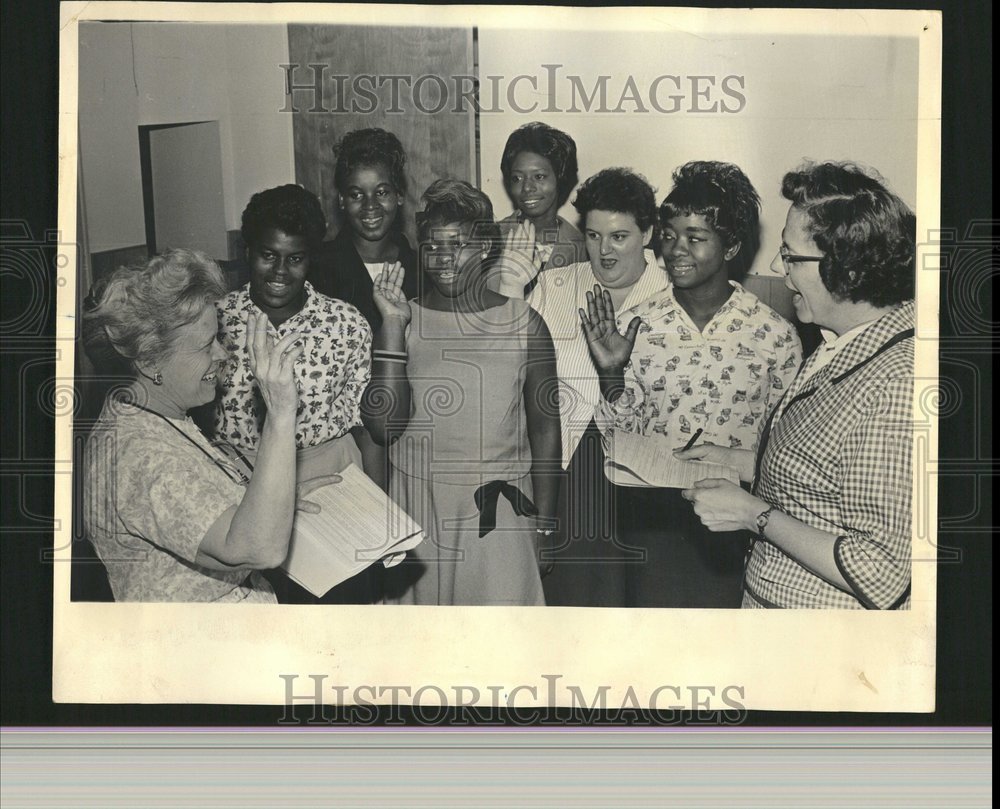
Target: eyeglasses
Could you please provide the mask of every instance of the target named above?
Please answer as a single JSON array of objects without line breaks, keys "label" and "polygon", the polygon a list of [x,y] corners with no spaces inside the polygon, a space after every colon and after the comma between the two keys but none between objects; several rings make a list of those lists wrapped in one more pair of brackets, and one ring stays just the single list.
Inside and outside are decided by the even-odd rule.
[{"label": "eyeglasses", "polygon": [[789,252],[782,247],[779,250],[779,255],[786,273],[790,271],[792,265],[800,263],[824,260],[825,256],[813,256],[794,254]]},{"label": "eyeglasses", "polygon": [[447,256],[456,255],[476,240],[469,239],[453,241],[443,240],[430,240],[426,241],[422,244],[422,248],[430,255],[435,256]]}]

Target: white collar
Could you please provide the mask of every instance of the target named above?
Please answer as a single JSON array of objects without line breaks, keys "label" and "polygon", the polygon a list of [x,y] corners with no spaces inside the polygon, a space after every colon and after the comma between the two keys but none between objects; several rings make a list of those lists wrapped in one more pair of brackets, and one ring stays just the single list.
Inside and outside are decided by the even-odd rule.
[{"label": "white collar", "polygon": [[823,328],[819,329],[824,342],[823,347],[824,350],[832,353],[836,353],[849,343],[859,334],[872,325],[876,321],[872,320],[860,324],[846,331],[839,335],[835,332],[831,330]]}]

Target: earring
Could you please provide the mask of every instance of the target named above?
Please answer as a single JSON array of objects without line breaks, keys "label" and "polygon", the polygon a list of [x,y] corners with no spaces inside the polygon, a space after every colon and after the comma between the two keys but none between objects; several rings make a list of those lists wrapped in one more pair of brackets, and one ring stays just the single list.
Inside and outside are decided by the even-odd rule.
[{"label": "earring", "polygon": [[153,374],[152,380],[153,384],[160,387],[163,383],[163,378],[161,372],[157,371]]},{"label": "earring", "polygon": [[486,259],[489,255],[490,254],[486,251],[485,251],[481,253],[483,259]]}]

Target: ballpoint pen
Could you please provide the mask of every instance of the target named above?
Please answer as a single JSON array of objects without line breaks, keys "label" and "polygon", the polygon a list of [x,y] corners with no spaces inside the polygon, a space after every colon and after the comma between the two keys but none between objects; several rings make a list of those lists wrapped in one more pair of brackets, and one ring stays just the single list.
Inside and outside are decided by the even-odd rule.
[{"label": "ballpoint pen", "polygon": [[697,440],[703,432],[703,428],[698,428],[684,447],[682,451],[686,451],[692,448]]}]

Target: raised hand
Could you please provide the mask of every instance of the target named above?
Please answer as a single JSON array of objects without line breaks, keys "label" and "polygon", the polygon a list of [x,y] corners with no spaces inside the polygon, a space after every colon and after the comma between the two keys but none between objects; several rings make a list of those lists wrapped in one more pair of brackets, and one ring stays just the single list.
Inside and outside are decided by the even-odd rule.
[{"label": "raised hand", "polygon": [[298,400],[298,392],[294,374],[295,361],[302,355],[301,335],[293,333],[276,342],[274,334],[268,331],[268,316],[262,313],[248,315],[245,343],[251,371],[256,380],[269,415],[295,417]]},{"label": "raised hand", "polygon": [[604,373],[618,373],[628,364],[641,323],[640,317],[634,317],[628,325],[624,334],[618,331],[614,306],[609,292],[595,284],[593,291],[586,292],[587,310],[579,309],[582,327],[592,359],[599,372]]},{"label": "raised hand", "polygon": [[504,238],[500,254],[496,262],[491,269],[491,280],[490,287],[501,294],[510,297],[523,298],[524,289],[537,275],[542,264],[536,254],[535,245],[535,226],[529,219],[517,224],[509,230]]},{"label": "raised hand", "polygon": [[374,302],[383,320],[396,319],[402,320],[404,324],[409,324],[411,317],[411,311],[410,306],[403,293],[402,288],[405,271],[399,262],[390,265],[387,261],[382,270],[374,280],[373,291]]}]

